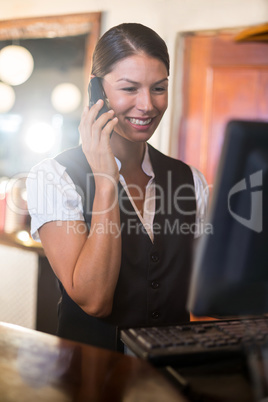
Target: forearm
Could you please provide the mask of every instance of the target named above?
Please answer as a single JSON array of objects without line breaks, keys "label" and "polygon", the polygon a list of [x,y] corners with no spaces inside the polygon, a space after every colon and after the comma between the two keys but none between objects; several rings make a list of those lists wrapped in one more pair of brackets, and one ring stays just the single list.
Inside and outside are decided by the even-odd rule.
[{"label": "forearm", "polygon": [[96,189],[93,207],[90,232],[78,257],[73,273],[71,291],[77,303],[87,312],[93,315],[106,315],[110,313],[112,306],[114,293],[119,274],[121,261],[121,248],[120,215],[117,194],[116,192],[117,188],[109,189],[97,185]]}]

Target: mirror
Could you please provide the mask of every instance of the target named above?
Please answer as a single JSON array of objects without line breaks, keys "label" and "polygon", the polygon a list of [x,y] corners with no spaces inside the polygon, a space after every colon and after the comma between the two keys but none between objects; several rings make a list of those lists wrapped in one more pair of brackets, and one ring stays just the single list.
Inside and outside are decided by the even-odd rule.
[{"label": "mirror", "polygon": [[[83,106],[87,101],[87,85],[89,80],[91,57],[99,34],[101,13],[91,13],[62,16],[58,16],[6,21],[0,21],[0,63],[1,63],[1,51],[8,46],[13,45],[27,49],[33,57],[34,63],[33,72],[25,82],[19,85],[10,85],[2,79],[0,64],[0,84],[8,84],[16,97],[13,105],[8,111],[4,111],[7,104],[0,93],[0,109],[4,110],[0,116],[0,177],[8,177],[27,172],[35,164],[47,157],[53,157],[64,149],[77,145],[79,141],[78,127]],[[69,102],[69,106],[62,106],[62,100],[58,100],[55,88],[61,89],[64,83],[70,84],[67,88],[75,89],[74,94],[63,92],[63,100]],[[69,101],[78,101],[72,106]]]},{"label": "mirror", "polygon": [[[96,43],[99,37],[101,13],[91,13],[5,21],[0,21],[0,111],[0,154],[0,244],[25,248],[36,251],[43,255],[41,244],[33,241],[29,236],[30,224],[25,187],[25,179],[31,167],[45,158],[54,156],[64,149],[78,145],[79,141],[78,127],[83,106],[87,101],[87,89],[91,67],[91,58]],[[3,72],[3,49],[7,49],[10,45],[26,49],[26,53],[30,52],[34,62],[34,68],[29,78],[24,82],[18,85],[6,82],[8,78]],[[77,88],[73,96],[64,92],[63,100],[73,101],[77,93],[81,96],[72,108],[62,109],[62,101],[55,101],[55,88],[64,83],[68,83],[70,88]],[[6,88],[14,95],[14,104],[8,109],[6,100],[3,93]],[[15,67],[20,69],[22,65],[16,57],[15,61],[8,65],[7,74]],[[14,76],[18,79],[19,71]]]}]

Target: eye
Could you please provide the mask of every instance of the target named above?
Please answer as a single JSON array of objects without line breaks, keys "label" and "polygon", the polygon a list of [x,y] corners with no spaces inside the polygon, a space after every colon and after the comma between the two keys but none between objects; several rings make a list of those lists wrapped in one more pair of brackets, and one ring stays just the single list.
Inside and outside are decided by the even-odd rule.
[{"label": "eye", "polygon": [[135,87],[126,87],[121,89],[123,90],[123,91],[132,93],[133,92],[134,92],[138,89]]},{"label": "eye", "polygon": [[152,92],[158,93],[162,93],[167,91],[167,88],[162,86],[157,86],[152,89],[154,91]]}]

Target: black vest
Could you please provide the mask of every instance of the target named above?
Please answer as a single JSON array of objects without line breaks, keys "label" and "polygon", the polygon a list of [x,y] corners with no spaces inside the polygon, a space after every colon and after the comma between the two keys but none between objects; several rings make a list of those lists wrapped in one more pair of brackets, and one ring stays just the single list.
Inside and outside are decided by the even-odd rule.
[{"label": "black vest", "polygon": [[[121,225],[122,247],[122,255],[120,273],[114,297],[113,309],[110,316],[102,319],[89,316],[75,303],[71,300],[62,286],[62,296],[59,306],[59,320],[58,335],[67,338],[111,349],[117,349],[117,328],[132,326],[153,326],[165,324],[173,324],[189,321],[189,314],[185,308],[190,277],[192,246],[195,225],[196,207],[194,184],[191,169],[181,161],[167,157],[148,144],[150,157],[155,175],[156,195],[156,211],[154,221],[154,244],[150,239],[120,183],[118,185]],[[85,220],[90,228],[91,216],[95,187],[93,174],[80,145],[62,153],[55,158],[61,165],[65,166],[67,172],[75,184],[77,190],[82,196]]]}]

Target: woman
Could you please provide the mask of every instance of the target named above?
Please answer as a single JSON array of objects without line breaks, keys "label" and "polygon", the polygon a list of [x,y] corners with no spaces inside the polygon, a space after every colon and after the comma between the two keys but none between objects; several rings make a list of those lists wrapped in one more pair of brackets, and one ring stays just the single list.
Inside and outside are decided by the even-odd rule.
[{"label": "woman", "polygon": [[[27,182],[29,210],[32,216],[32,235],[36,240],[40,238],[49,261],[61,285],[62,296],[59,306],[59,336],[111,349],[117,349],[117,327],[169,324],[190,320],[185,306],[190,273],[192,244],[197,221],[200,217],[201,197],[206,184],[202,174],[182,162],[165,156],[147,143],[159,124],[168,104],[169,57],[165,42],[152,30],[140,24],[128,23],[112,28],[100,38],[93,55],[92,75],[100,77],[111,110],[96,118],[104,102],[100,100],[90,108],[85,106],[79,128],[82,146],[64,152],[52,160],[47,160],[32,169]],[[37,204],[37,199],[42,200],[42,212]]]}]

